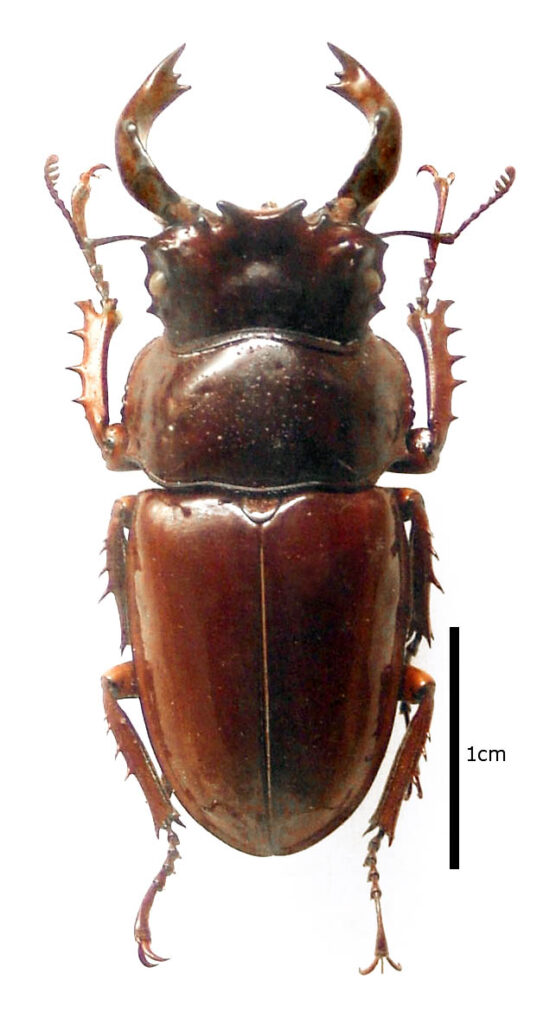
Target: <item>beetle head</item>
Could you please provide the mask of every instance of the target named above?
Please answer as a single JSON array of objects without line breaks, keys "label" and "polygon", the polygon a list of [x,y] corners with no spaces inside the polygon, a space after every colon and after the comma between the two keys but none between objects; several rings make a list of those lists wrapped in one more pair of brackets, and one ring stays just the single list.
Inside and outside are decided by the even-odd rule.
[{"label": "beetle head", "polygon": [[382,259],[386,245],[381,239],[352,224],[338,223],[326,210],[312,218],[303,217],[304,200],[285,208],[248,211],[224,202],[218,204],[221,216],[216,223],[200,218],[194,224],[173,226],[144,245],[149,267],[147,284],[153,300],[150,310],[163,320],[170,343],[180,350],[198,344],[199,340],[248,328],[278,329],[331,339],[343,345],[366,332],[370,318],[383,307],[379,297],[383,282]]},{"label": "beetle head", "polygon": [[335,198],[314,214],[304,215],[304,200],[279,210],[270,205],[257,211],[243,210],[229,203],[218,203],[219,214],[177,194],[166,182],[147,153],[148,134],[157,115],[188,87],[179,84],[173,67],[184,47],[173,52],[152,72],[124,109],[116,130],[116,151],[121,177],[128,191],[167,225],[164,231],[145,245],[149,269],[147,284],[153,300],[151,309],[165,324],[170,342],[183,350],[201,338],[257,326],[296,331],[345,343],[361,335],[382,304],[379,297],[383,282],[382,257],[386,244],[363,228],[378,198],[395,175],[399,160],[401,137],[400,116],[394,103],[374,78],[351,57],[331,45],[342,66],[338,84],[329,87],[364,112],[372,128],[371,145]]}]

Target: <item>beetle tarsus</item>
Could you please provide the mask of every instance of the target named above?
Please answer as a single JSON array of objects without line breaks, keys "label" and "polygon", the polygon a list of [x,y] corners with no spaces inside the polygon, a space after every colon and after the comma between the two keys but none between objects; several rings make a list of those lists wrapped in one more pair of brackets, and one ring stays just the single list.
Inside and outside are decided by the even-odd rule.
[{"label": "beetle tarsus", "polygon": [[[406,718],[407,729],[399,748],[378,806],[370,821],[367,833],[377,830],[368,845],[368,853],[363,866],[369,867],[368,880],[371,885],[370,895],[375,904],[377,919],[377,935],[374,960],[368,968],[359,970],[361,974],[370,974],[380,962],[382,972],[385,959],[397,971],[402,967],[390,958],[383,922],[380,899],[381,895],[377,865],[377,856],[383,837],[387,834],[390,844],[394,837],[396,823],[403,801],[409,797],[414,785],[419,797],[423,796],[419,778],[419,762],[428,738],[433,706],[434,682],[428,674],[413,666],[406,665],[400,690],[401,709]],[[409,721],[409,704],[419,704],[418,709],[413,718]]]},{"label": "beetle tarsus", "polygon": [[175,861],[181,856],[178,850],[179,839],[171,824],[167,822],[166,827],[168,835],[168,849],[163,865],[150,886],[141,903],[136,919],[134,931],[135,939],[138,944],[138,955],[142,964],[147,967],[153,967],[161,962],[165,962],[168,958],[160,956],[154,953],[151,947],[150,914],[155,897],[165,886],[167,878],[175,872]]},{"label": "beetle tarsus", "polygon": [[420,279],[420,296],[417,302],[419,310],[425,315],[428,311],[428,294],[432,285],[432,279],[436,265],[436,256],[438,247],[442,240],[441,230],[444,218],[450,187],[455,179],[455,175],[452,171],[445,177],[441,176],[434,166],[427,164],[420,167],[417,173],[427,171],[432,175],[437,198],[437,211],[434,232],[429,239],[429,255],[425,262],[425,272],[424,277]]},{"label": "beetle tarsus", "polygon": [[380,233],[382,238],[398,236],[415,237],[427,240],[436,249],[439,244],[453,244],[467,227],[481,216],[488,209],[508,192],[514,183],[516,176],[515,168],[511,166],[506,167],[504,172],[495,182],[493,195],[466,219],[461,223],[455,232],[439,232],[445,206],[445,199],[442,206],[440,188],[449,187],[454,179],[453,172],[443,180],[431,165],[423,165],[418,171],[428,170],[435,178],[435,184],[439,198],[439,214],[437,218],[437,230],[433,232],[427,232],[412,230],[394,230]]},{"label": "beetle tarsus", "polygon": [[454,378],[452,366],[463,357],[449,352],[447,345],[448,339],[459,328],[449,327],[445,321],[445,314],[452,300],[438,300],[433,311],[429,313],[429,294],[436,265],[436,257],[439,244],[445,239],[441,232],[450,187],[455,177],[453,172],[442,178],[432,165],[423,165],[418,172],[427,171],[432,175],[437,196],[437,212],[434,232],[427,236],[429,244],[429,253],[424,262],[424,273],[420,280],[420,293],[415,304],[409,303],[408,326],[417,338],[422,351],[425,369],[427,407],[427,426],[410,430],[407,436],[407,457],[390,467],[397,472],[430,472],[436,468],[441,451],[445,443],[450,425],[455,418],[452,412],[452,392],[464,381]]},{"label": "beetle tarsus", "polygon": [[109,169],[106,164],[96,164],[88,170],[80,175],[80,181],[73,191],[71,201],[71,212],[60,197],[56,186],[59,176],[59,158],[55,155],[51,155],[45,160],[44,175],[48,191],[70,226],[77,242],[86,259],[88,266],[103,303],[109,301],[109,285],[104,279],[102,267],[96,262],[96,258],[94,241],[88,238],[86,226],[85,211],[90,195],[90,179],[97,176],[96,172],[102,169]]},{"label": "beetle tarsus", "polygon": [[140,942],[138,949],[138,956],[141,963],[146,967],[151,968],[157,966],[162,962],[166,962],[169,958],[159,956],[153,952],[149,944],[144,940]]},{"label": "beetle tarsus", "polygon": [[76,237],[86,259],[93,280],[103,302],[110,301],[109,284],[104,278],[103,267],[97,263],[94,244],[88,236],[85,213],[91,192],[91,179],[99,177],[97,172],[101,170],[110,170],[106,164],[100,162],[81,174],[79,182],[73,190],[71,198],[72,222],[74,226]]},{"label": "beetle tarsus", "polygon": [[179,839],[173,828],[174,824],[183,824],[170,802],[167,782],[160,779],[153,763],[132,724],[120,707],[118,701],[139,696],[133,662],[127,662],[114,668],[103,677],[104,704],[109,728],[116,738],[117,753],[122,752],[127,765],[128,773],[136,776],[147,799],[157,834],[161,828],[165,828],[168,835],[168,849],[162,867],[151,884],[140,906],[135,925],[135,937],[138,944],[139,959],[144,966],[151,967],[166,959],[152,952],[149,918],[154,898],[164,887],[167,879],[175,870],[175,862],[179,857]]},{"label": "beetle tarsus", "polygon": [[383,974],[385,959],[392,968],[398,971],[402,969],[401,965],[393,960],[390,955],[383,922],[381,904],[381,891],[379,883],[379,873],[377,867],[377,858],[384,831],[379,829],[377,833],[369,842],[368,853],[364,863],[369,869],[368,879],[371,884],[370,898],[375,904],[377,919],[377,928],[374,959],[368,968],[359,968],[359,973],[364,976],[373,972],[379,963]]}]

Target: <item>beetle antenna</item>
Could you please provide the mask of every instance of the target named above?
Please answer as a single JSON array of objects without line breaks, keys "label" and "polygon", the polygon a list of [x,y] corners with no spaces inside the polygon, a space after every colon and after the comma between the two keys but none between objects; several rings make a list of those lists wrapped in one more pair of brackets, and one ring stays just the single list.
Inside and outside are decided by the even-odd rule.
[{"label": "beetle antenna", "polygon": [[417,172],[427,171],[432,174],[438,201],[438,206],[434,232],[429,238],[429,257],[425,261],[425,275],[420,281],[421,292],[417,304],[420,310],[426,313],[428,309],[428,293],[432,284],[432,278],[436,264],[436,254],[440,244],[453,244],[466,228],[483,213],[507,193],[515,180],[515,168],[507,167],[505,171],[495,183],[493,195],[466,219],[454,233],[441,233],[442,224],[450,186],[456,178],[452,171],[445,179],[441,177],[432,165],[423,165]]},{"label": "beetle antenna", "polygon": [[45,163],[44,170],[44,176],[46,185],[50,195],[70,226],[78,244],[82,249],[82,239],[70,212],[60,196],[56,187],[60,172],[59,167],[59,157],[53,154],[48,157]]},{"label": "beetle antenna", "polygon": [[90,239],[89,242],[95,248],[115,242],[130,240],[145,242],[149,241],[150,236],[146,236],[130,234],[122,234],[120,235],[109,236],[98,238]]},{"label": "beetle antenna", "polygon": [[514,166],[508,166],[496,181],[494,187],[494,194],[465,220],[460,226],[452,235],[450,239],[451,242],[455,241],[467,227],[483,213],[506,194],[512,186],[516,177],[516,172]]},{"label": "beetle antenna", "polygon": [[[516,178],[516,172],[514,166],[508,166],[496,181],[494,188],[494,194],[465,220],[461,224],[455,232],[449,232],[441,233],[438,228],[435,232],[425,232],[413,230],[395,230],[380,233],[381,238],[400,236],[407,236],[425,239],[436,244],[453,244],[466,228],[496,202],[509,192]],[[428,170],[438,177],[437,173],[431,165],[424,165],[417,171]],[[454,179],[453,173],[446,179],[438,179],[447,181],[450,185]]]}]

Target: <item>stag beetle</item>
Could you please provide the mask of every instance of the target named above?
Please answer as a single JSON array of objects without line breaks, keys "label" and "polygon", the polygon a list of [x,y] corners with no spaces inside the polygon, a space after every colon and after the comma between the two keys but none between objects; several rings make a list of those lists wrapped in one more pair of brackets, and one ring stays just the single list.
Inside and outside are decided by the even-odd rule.
[{"label": "stag beetle", "polygon": [[[414,490],[377,488],[383,471],[425,473],[435,469],[451,420],[452,366],[459,357],[447,352],[446,300],[429,312],[428,299],[439,244],[451,244],[470,223],[509,190],[516,172],[507,167],[490,199],[450,235],[441,231],[450,183],[430,166],[439,203],[434,231],[368,232],[364,227],[379,197],[395,176],[400,158],[401,124],[398,108],[378,82],[346,52],[331,46],[342,67],[332,88],[364,114],[372,130],[369,149],[333,199],[309,215],[304,201],[252,210],[219,201],[217,214],[180,195],[167,184],[146,150],[149,132],[156,117],[186,89],[173,70],[182,46],[160,63],[124,108],[116,129],[117,162],[124,186],[165,225],[154,238],[127,235],[90,239],[84,213],[98,164],[82,175],[68,211],[57,191],[58,157],[47,159],[46,185],[74,232],[101,297],[100,313],[90,301],[77,302],[85,322],[75,333],[84,343],[79,402],[110,470],[141,468],[158,487],[115,501],[106,539],[107,588],[118,604],[122,651],[129,643],[133,657],[103,675],[106,718],[119,748],[145,794],[156,828],[167,832],[168,852],[139,909],[134,931],[141,963],[151,967],[163,959],[151,949],[150,910],[179,856],[175,799],[205,828],[232,847],[254,855],[289,854],[309,847],[338,827],[364,799],[383,760],[399,702],[408,726],[368,830],[371,834],[366,861],[377,918],[376,949],[367,974],[390,957],[382,920],[377,854],[384,835],[392,842],[401,804],[414,786],[420,796],[419,763],[432,721],[434,681],[411,663],[423,638],[430,643],[429,591],[435,580],[430,531],[422,496]],[[95,255],[98,246],[128,238],[143,240],[152,310],[165,330],[136,356],[127,383],[120,423],[108,422],[107,356],[120,316]],[[369,330],[369,322],[380,309],[386,236],[410,234],[429,241],[419,296],[407,322],[422,348],[427,382],[427,427],[415,427],[410,377],[398,350]],[[157,768],[119,703],[139,697]]]}]

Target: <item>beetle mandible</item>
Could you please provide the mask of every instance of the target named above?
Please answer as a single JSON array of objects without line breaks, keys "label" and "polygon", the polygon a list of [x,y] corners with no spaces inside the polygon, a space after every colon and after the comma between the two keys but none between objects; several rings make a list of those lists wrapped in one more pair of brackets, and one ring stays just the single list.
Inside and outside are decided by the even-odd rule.
[{"label": "beetle mandible", "polygon": [[[434,681],[411,662],[423,638],[430,643],[429,590],[436,583],[429,526],[422,497],[416,490],[377,488],[383,471],[426,473],[435,468],[451,422],[452,366],[459,357],[447,351],[446,300],[430,311],[428,299],[439,244],[451,244],[472,221],[510,189],[516,173],[507,167],[490,199],[449,235],[441,230],[452,173],[444,179],[428,164],[439,202],[434,232],[400,231],[374,235],[364,228],[377,200],[395,176],[400,158],[401,120],[394,102],[374,78],[348,54],[331,45],[342,68],[332,89],[366,115],[372,132],[368,150],[332,201],[308,215],[303,201],[251,210],[220,201],[217,214],[180,195],[167,184],[146,150],[153,120],[186,89],[173,70],[183,46],[162,61],[127,104],[116,126],[116,158],[125,188],[165,225],[154,238],[126,235],[95,239],[86,232],[85,209],[98,164],[82,175],[68,211],[57,191],[58,157],[47,159],[46,184],[73,231],[101,296],[100,312],[90,301],[78,302],[85,324],[75,332],[84,342],[79,402],[110,470],[142,469],[159,487],[115,501],[106,539],[106,568],[120,617],[122,652],[129,643],[133,657],[105,673],[102,682],[107,722],[126,761],[144,791],[156,828],[167,832],[168,852],[139,909],[134,931],[141,963],[151,967],[163,959],[151,949],[150,909],[179,858],[175,798],[200,824],[232,847],[259,856],[294,853],[318,841],[341,824],[366,796],[383,759],[399,703],[407,727],[371,823],[366,865],[378,922],[373,968],[391,959],[382,920],[377,854],[384,835],[392,842],[402,801],[419,784],[419,765],[432,721]],[[95,254],[100,245],[128,238],[144,241],[151,307],[166,329],[136,356],[127,384],[120,423],[109,422],[107,372],[108,347],[120,317]],[[427,427],[414,427],[411,381],[400,353],[367,326],[380,309],[386,236],[412,234],[429,242],[424,274],[407,322],[422,348],[427,386]],[[158,767],[154,763],[119,702],[138,697]]]}]

